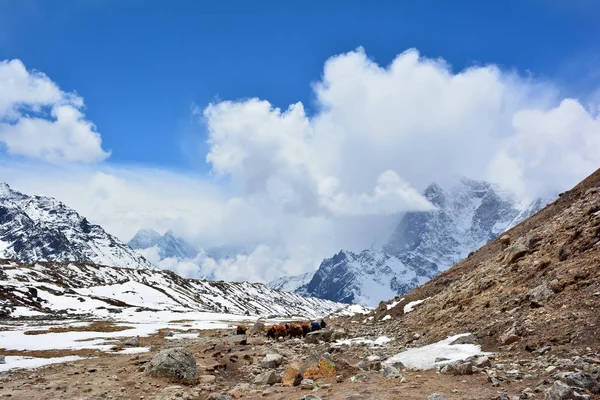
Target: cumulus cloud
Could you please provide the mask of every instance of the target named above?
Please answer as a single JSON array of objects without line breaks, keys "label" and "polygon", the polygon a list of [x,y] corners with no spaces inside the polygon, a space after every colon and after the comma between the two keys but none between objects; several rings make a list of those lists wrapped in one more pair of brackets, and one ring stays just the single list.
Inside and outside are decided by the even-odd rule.
[{"label": "cumulus cloud", "polygon": [[28,71],[20,60],[0,61],[0,141],[8,153],[53,162],[97,162],[106,159],[111,154],[102,150],[101,137],[94,124],[86,119],[82,111],[84,106],[83,99],[74,93],[64,92],[42,72]]},{"label": "cumulus cloud", "polygon": [[[361,49],[330,58],[325,64],[321,79],[313,85],[315,100],[310,114],[300,102],[281,110],[264,98],[210,103],[201,113],[208,132],[208,153],[204,155],[212,170],[210,176],[200,177],[157,169],[105,164],[76,169],[43,168],[33,165],[0,165],[2,178],[25,192],[56,196],[127,241],[138,228],[171,229],[200,248],[232,244],[252,246],[253,251],[217,261],[202,253],[194,260],[153,260],[158,265],[191,277],[213,276],[218,279],[268,281],[283,275],[303,273],[316,268],[324,257],[329,257],[342,248],[356,251],[386,242],[402,211],[431,211],[432,205],[419,194],[429,183],[450,181],[459,176],[495,181],[526,199],[565,191],[600,166],[600,123],[597,104],[583,106],[579,100],[560,98],[560,90],[549,83],[489,65],[454,71],[444,60],[423,58],[415,49],[402,52],[387,66],[378,65]],[[39,92],[52,99],[52,86]],[[0,102],[0,110],[12,110]]]}]

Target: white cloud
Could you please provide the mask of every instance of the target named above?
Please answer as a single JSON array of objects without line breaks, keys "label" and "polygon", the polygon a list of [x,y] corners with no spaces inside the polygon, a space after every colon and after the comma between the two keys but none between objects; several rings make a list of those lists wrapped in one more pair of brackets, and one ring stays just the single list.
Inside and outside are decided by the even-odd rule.
[{"label": "white cloud", "polygon": [[5,147],[8,153],[53,162],[73,161],[86,162],[97,162],[106,159],[110,154],[102,149],[100,136],[94,124],[86,119],[82,111],[84,106],[83,99],[75,94],[64,92],[42,72],[28,71],[20,60],[0,61],[0,141]]},{"label": "white cloud", "polygon": [[[498,182],[526,197],[556,193],[569,188],[600,166],[600,123],[597,104],[584,107],[576,99],[561,99],[554,85],[503,71],[494,66],[479,66],[454,73],[443,60],[424,59],[414,49],[400,54],[387,68],[375,64],[361,49],[328,59],[321,80],[313,85],[316,99],[313,113],[307,113],[303,104],[296,103],[281,111],[266,100],[253,99],[220,102],[208,105],[201,116],[209,131],[209,151],[206,157],[215,176],[201,177],[157,169],[105,164],[72,169],[34,165],[0,165],[0,178],[25,192],[55,196],[127,241],[139,228],[172,229],[196,245],[206,248],[226,244],[250,244],[255,250],[249,254],[218,262],[203,255],[192,261],[154,260],[161,266],[191,277],[212,274],[219,280],[271,280],[282,275],[302,273],[316,268],[323,257],[329,257],[341,249],[360,250],[386,240],[401,211],[431,209],[430,205],[419,193],[427,184],[461,175]],[[51,99],[52,86],[41,92]]]}]

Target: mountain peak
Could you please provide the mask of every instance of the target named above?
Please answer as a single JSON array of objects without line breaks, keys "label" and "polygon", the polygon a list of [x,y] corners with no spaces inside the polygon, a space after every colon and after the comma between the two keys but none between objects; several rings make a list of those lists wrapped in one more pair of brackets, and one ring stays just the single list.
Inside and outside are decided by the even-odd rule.
[{"label": "mountain peak", "polygon": [[430,184],[423,193],[438,209],[434,212],[408,212],[403,215],[394,232],[382,250],[372,249],[357,254],[343,250],[323,261],[311,281],[299,288],[298,293],[344,302],[356,301],[372,305],[385,298],[403,294],[437,275],[465,257],[470,253],[539,210],[546,204],[541,201],[525,204],[516,201],[511,193],[499,190],[491,183],[462,178],[443,188],[437,183]]},{"label": "mountain peak", "polygon": [[149,262],[118,239],[104,231],[100,226],[89,223],[87,219],[54,198],[42,196],[31,196],[12,190],[8,184],[2,183],[0,187],[0,241],[4,244],[0,252],[0,257],[13,259],[26,263],[41,261],[56,261],[61,262],[74,261],[91,262],[102,265],[135,268],[154,268]]},{"label": "mountain peak", "polygon": [[163,236],[154,230],[150,229],[140,229],[132,239],[128,243],[130,247],[136,250],[141,250],[157,246],[160,258],[174,258],[181,259],[194,258],[199,252],[182,238],[178,236],[171,230],[167,230]]}]

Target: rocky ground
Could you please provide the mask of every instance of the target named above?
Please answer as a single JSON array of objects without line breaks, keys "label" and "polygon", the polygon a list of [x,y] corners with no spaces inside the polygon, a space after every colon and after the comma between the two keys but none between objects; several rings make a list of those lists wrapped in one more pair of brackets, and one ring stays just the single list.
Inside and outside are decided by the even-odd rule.
[{"label": "rocky ground", "polygon": [[[150,346],[151,352],[134,355],[110,355],[100,352],[88,355],[94,357],[74,362],[47,366],[32,370],[17,370],[0,374],[0,397],[18,399],[231,399],[365,399],[527,399],[531,398],[574,399],[599,398],[600,353],[590,348],[571,354],[550,347],[531,352],[501,352],[430,370],[412,370],[400,364],[386,365],[382,361],[395,354],[417,346],[418,334],[406,339],[402,336],[381,345],[370,344],[337,345],[334,340],[360,337],[375,339],[393,325],[389,320],[362,324],[353,323],[353,318],[335,318],[328,329],[320,332],[317,339],[290,339],[274,342],[261,334],[237,336],[226,330],[201,331],[199,336],[175,341],[167,340],[168,331],[137,339],[123,340],[123,347]],[[463,337],[462,343],[476,343],[476,335]],[[51,356],[71,354],[68,349]]]}]

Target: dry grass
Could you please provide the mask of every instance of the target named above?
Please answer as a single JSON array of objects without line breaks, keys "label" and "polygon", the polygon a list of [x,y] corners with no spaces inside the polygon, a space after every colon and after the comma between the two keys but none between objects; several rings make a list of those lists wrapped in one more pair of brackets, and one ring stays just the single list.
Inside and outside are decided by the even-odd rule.
[{"label": "dry grass", "polygon": [[116,325],[111,322],[94,322],[89,325],[85,326],[77,326],[55,327],[50,328],[45,330],[41,330],[25,331],[24,334],[27,335],[38,335],[52,333],[77,332],[115,332],[133,329],[133,327],[127,326],[122,326]]}]

